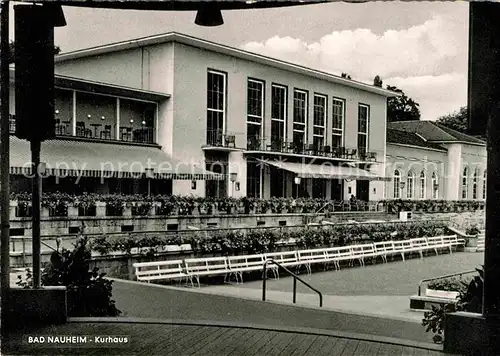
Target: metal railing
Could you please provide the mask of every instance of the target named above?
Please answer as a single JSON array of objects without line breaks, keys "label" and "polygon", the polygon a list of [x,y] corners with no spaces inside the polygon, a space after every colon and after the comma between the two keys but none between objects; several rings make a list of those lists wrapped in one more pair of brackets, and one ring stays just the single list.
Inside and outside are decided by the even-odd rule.
[{"label": "metal railing", "polygon": [[283,269],[285,272],[293,277],[293,303],[296,304],[296,300],[297,280],[298,280],[310,289],[317,293],[319,296],[319,306],[322,307],[323,305],[323,297],[322,293],[310,285],[288,269],[279,263],[271,259],[266,260],[263,266],[263,281],[262,300],[265,301],[266,299],[266,291],[267,271],[267,267],[268,263],[274,264],[279,268]]},{"label": "metal railing", "polygon": [[475,270],[471,270],[467,271],[461,272],[445,275],[431,278],[424,279],[420,281],[418,288],[418,296],[421,296],[421,291],[422,285],[423,283],[427,283],[432,281],[437,280],[449,278],[457,276],[461,276],[466,274],[477,273],[479,273]]}]

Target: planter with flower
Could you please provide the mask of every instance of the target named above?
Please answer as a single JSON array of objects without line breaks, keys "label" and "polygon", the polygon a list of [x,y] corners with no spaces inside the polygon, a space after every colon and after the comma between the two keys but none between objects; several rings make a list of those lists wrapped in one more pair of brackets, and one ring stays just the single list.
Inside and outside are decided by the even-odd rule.
[{"label": "planter with flower", "polygon": [[177,197],[173,198],[174,205],[177,207],[177,211],[178,215],[183,216],[193,216],[193,213],[196,207],[196,198],[192,196],[188,196],[186,197]]},{"label": "planter with flower", "polygon": [[201,215],[213,215],[214,213],[214,199],[209,197],[205,198],[200,198],[197,202],[197,210],[200,216]]},{"label": "planter with flower", "polygon": [[71,196],[67,194],[63,193],[50,193],[48,194],[42,194],[41,205],[42,209],[41,216],[50,216],[63,217],[68,216],[68,206],[73,200]]},{"label": "planter with flower", "polygon": [[78,216],[97,216],[96,204],[96,200],[100,197],[94,194],[86,194],[77,196],[73,202],[73,206],[78,210]]},{"label": "planter with flower", "polygon": [[244,197],[242,198],[241,199],[241,203],[243,207],[243,210],[244,214],[251,214],[255,213],[256,199],[254,198],[248,197]]}]

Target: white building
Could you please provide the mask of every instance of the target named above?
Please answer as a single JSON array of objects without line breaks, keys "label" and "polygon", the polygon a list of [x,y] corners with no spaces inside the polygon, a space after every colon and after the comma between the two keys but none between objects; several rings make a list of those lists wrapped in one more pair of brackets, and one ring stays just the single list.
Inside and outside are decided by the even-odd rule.
[{"label": "white building", "polygon": [[[56,74],[100,82],[135,90],[162,94],[164,98],[155,102],[155,110],[151,113],[153,133],[149,137],[169,156],[195,166],[228,175],[225,181],[200,181],[196,184],[185,180],[173,180],[171,193],[217,196],[252,196],[259,197],[304,195],[308,196],[347,199],[352,193],[362,200],[379,200],[384,197],[386,114],[386,99],[397,94],[374,86],[177,33],[166,34],[117,43],[66,53],[56,57]],[[123,125],[134,118],[123,117],[122,104],[116,97],[114,103],[95,102],[95,115],[100,116],[99,107],[110,107],[105,116],[116,119],[119,130],[106,140],[121,140]],[[68,105],[71,128],[75,126],[75,114]]]},{"label": "white building", "polygon": [[392,179],[386,183],[386,199],[434,199],[457,200],[482,200],[486,198],[486,143],[482,140],[462,133],[431,121],[408,121],[388,123],[387,144],[386,175]]}]

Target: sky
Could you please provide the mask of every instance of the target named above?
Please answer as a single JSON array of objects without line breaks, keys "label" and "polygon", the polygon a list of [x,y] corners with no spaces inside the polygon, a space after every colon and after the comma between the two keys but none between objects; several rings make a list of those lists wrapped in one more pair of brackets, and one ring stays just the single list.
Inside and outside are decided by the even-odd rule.
[{"label": "sky", "polygon": [[348,73],[354,79],[373,84],[374,75],[380,75],[384,85],[396,85],[419,104],[423,120],[434,120],[441,116],[458,110],[467,103],[468,2],[370,2],[366,3],[331,3],[262,10],[223,11],[224,25],[210,28],[194,25],[195,12],[117,10],[63,7],[68,26],[55,29],[55,43],[63,52],[151,35],[175,31],[278,58],[335,74]]}]

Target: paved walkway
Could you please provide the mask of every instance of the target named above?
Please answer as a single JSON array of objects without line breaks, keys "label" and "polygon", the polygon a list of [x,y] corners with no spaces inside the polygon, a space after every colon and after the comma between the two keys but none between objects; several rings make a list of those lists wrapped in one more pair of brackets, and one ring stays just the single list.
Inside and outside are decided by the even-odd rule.
[{"label": "paved walkway", "polygon": [[[308,330],[272,330],[268,328],[251,327],[238,327],[222,325],[212,325],[177,323],[140,322],[131,319],[132,322],[74,322],[55,327],[47,327],[31,333],[12,335],[3,344],[3,354],[10,355],[143,355],[151,356],[156,355],[182,356],[187,355],[215,355],[219,356],[246,355],[281,355],[285,356],[298,355],[372,356],[381,355],[419,355],[434,356],[443,355],[440,351],[416,347],[412,345],[397,345],[388,340],[384,342],[357,339],[353,334],[348,337],[322,331]],[[79,344],[49,344],[48,336],[80,336]],[[45,336],[46,342],[38,344],[28,343],[28,336],[36,337]],[[97,342],[105,340],[107,336],[115,336],[117,341],[127,339],[127,342],[109,343],[102,344]]]}]

